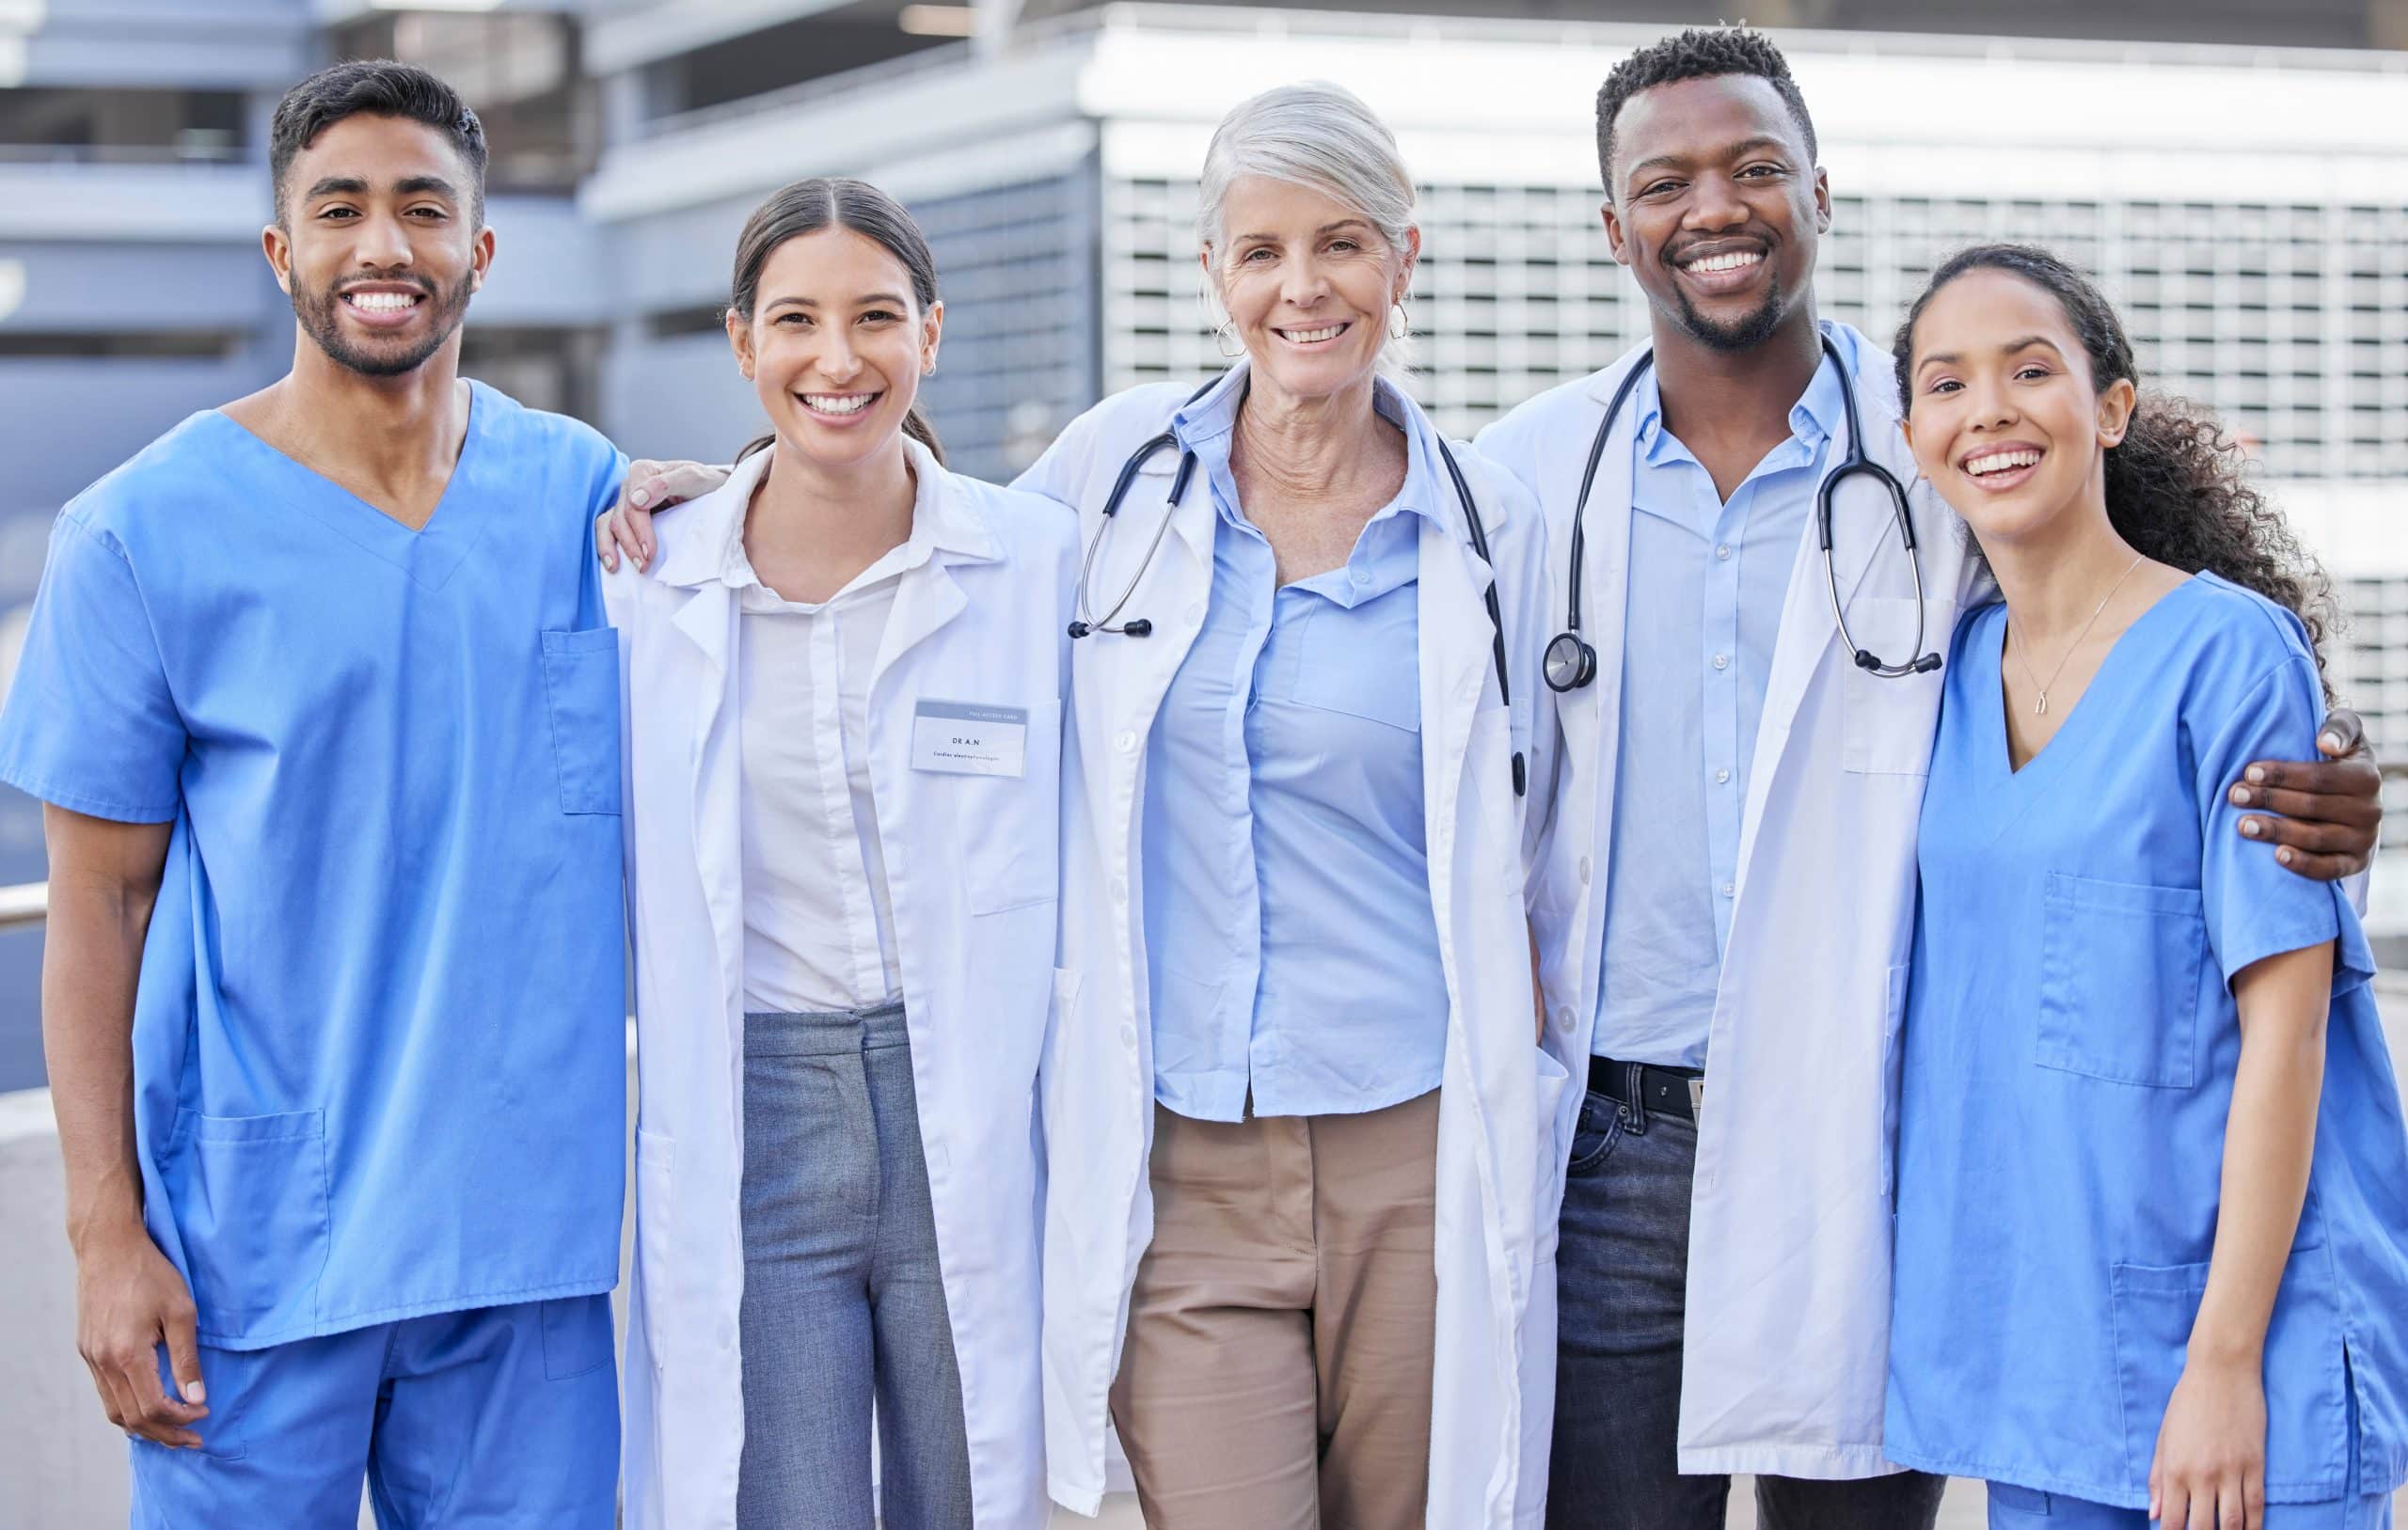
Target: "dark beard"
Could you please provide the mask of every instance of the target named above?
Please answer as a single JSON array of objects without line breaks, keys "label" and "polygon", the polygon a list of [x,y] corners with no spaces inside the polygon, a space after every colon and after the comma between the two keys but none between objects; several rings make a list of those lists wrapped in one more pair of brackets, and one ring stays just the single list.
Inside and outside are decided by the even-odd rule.
[{"label": "dark beard", "polygon": [[350,371],[370,377],[400,376],[417,371],[450,339],[462,321],[470,297],[473,274],[467,274],[447,292],[418,277],[366,277],[414,284],[426,293],[434,310],[420,343],[405,349],[365,349],[351,342],[341,329],[339,310],[341,299],[334,287],[307,291],[296,280],[292,292],[292,306],[297,322],[330,359]]},{"label": "dark beard", "polygon": [[1768,288],[1763,305],[1732,324],[1720,324],[1708,320],[1695,308],[1685,291],[1674,289],[1677,307],[1673,317],[1688,335],[1714,350],[1727,354],[1746,352],[1766,343],[1778,329],[1785,312],[1784,296],[1777,276]]}]

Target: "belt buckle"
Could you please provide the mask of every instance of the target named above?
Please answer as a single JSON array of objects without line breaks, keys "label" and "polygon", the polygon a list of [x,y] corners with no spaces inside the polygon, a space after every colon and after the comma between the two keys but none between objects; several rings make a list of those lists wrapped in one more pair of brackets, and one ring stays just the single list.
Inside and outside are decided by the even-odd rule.
[{"label": "belt buckle", "polygon": [[1702,1076],[1686,1080],[1693,1119],[1702,1115],[1702,1106],[1704,1084]]}]

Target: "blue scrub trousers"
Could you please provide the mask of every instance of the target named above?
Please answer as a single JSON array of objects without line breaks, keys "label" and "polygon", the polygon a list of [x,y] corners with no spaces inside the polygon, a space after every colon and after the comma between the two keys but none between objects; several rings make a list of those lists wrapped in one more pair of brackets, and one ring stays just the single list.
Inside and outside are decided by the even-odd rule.
[{"label": "blue scrub trousers", "polygon": [[139,1439],[132,1443],[133,1530],[185,1530],[207,1526],[276,1526],[279,1530],[355,1530],[364,1480],[382,1530],[605,1530],[615,1522],[619,1434],[611,1305],[604,1294],[431,1315],[254,1350],[201,1349],[210,1413],[196,1426],[202,1447],[176,1450]]},{"label": "blue scrub trousers", "polygon": [[[1988,1523],[1991,1530],[2151,1530],[2146,1510],[2122,1508],[1997,1482],[1988,1483]],[[2313,1504],[2274,1504],[2266,1506],[2263,1530],[2389,1530],[2391,1516],[2387,1494],[2354,1494],[2343,1499]]]}]

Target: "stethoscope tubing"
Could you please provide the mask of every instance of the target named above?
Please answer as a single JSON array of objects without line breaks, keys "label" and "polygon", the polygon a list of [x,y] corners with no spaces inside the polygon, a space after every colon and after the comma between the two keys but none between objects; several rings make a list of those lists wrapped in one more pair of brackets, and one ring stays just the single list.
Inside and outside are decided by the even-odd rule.
[{"label": "stethoscope tubing", "polygon": [[[1837,631],[1855,666],[1886,679],[1933,671],[1942,667],[1940,655],[1925,650],[1925,599],[1918,548],[1906,491],[1886,468],[1866,457],[1854,389],[1835,345],[1827,335],[1819,338],[1822,355],[1839,373],[1847,443],[1842,461],[1824,477],[1817,493],[1817,537]],[[1857,644],[1848,630],[1838,590],[1833,552],[1836,489],[1850,476],[1877,478],[1887,492],[1911,571],[1915,594],[1916,631],[1911,652],[1915,656],[1904,664],[1889,664]],[[1544,678],[1560,694],[1584,687],[1595,679],[1596,656],[1582,632],[1581,595],[1585,574],[1585,511],[1606,447],[1630,393],[1654,362],[1651,350],[1635,360],[1613,395],[1592,442],[1576,500],[1570,544],[1566,627],[1548,644]]]},{"label": "stethoscope tubing", "polygon": [[[1152,564],[1198,463],[1194,451],[1182,450],[1165,508],[1140,560],[1121,592],[1100,617],[1093,614],[1090,594],[1096,562],[1108,528],[1115,523],[1136,476],[1157,452],[1180,446],[1174,432],[1166,430],[1142,443],[1122,466],[1101,510],[1101,520],[1084,552],[1069,637],[1076,639],[1098,634],[1144,638],[1153,630],[1149,618],[1119,619]],[[1482,517],[1460,464],[1443,438],[1436,439],[1437,450],[1464,513],[1471,548],[1493,572],[1484,592],[1484,605],[1492,624],[1492,655],[1501,704],[1511,705],[1510,675],[1500,601]],[[1516,797],[1527,795],[1527,764],[1521,749],[1512,754],[1513,783]],[[1216,378],[1189,395],[1190,404],[1214,385]]]}]

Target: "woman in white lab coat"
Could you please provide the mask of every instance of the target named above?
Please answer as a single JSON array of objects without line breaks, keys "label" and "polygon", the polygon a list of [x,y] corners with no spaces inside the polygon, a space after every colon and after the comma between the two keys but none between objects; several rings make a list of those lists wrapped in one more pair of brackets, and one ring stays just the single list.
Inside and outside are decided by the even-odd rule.
[{"label": "woman in white lab coat", "polygon": [[[740,237],[726,329],[774,427],[721,486],[659,524],[657,560],[619,567],[605,583],[626,685],[626,816],[641,1066],[635,1270],[626,1370],[626,1510],[630,1526],[867,1529],[875,1511],[894,1530],[1006,1530],[1045,1522],[1038,1352],[1039,1182],[1032,1097],[1051,988],[1057,884],[1059,708],[1077,544],[1059,505],[950,474],[913,400],[937,355],[943,316],[927,244],[899,205],[860,181],[816,180],[786,187],[758,209]],[[872,1503],[872,1405],[881,1482]]]},{"label": "woman in white lab coat", "polygon": [[1339,88],[1277,89],[1238,107],[1217,131],[1204,168],[1200,260],[1237,365],[1202,392],[1168,383],[1130,389],[1079,418],[1020,482],[1074,506],[1088,553],[1066,749],[1063,954],[1041,1093],[1048,1143],[1045,1362],[1049,1473],[1056,1500],[1091,1514],[1105,1488],[1109,1413],[1153,1530],[1310,1525],[1459,1530],[1536,1522],[1552,1387],[1552,1226],[1533,1213],[1560,1150],[1553,1128],[1566,1070],[1537,1049],[1522,879],[1523,778],[1547,779],[1533,750],[1544,528],[1525,490],[1440,435],[1388,376],[1418,245],[1411,183],[1386,127]]}]

